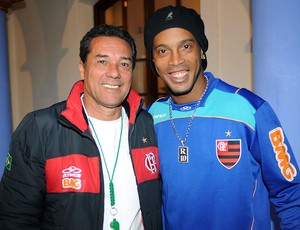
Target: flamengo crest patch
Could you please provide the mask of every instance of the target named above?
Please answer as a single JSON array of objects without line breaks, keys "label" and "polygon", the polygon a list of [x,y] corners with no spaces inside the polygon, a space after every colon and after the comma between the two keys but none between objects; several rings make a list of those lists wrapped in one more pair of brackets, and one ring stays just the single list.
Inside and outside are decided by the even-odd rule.
[{"label": "flamengo crest patch", "polygon": [[241,156],[241,140],[239,139],[225,139],[221,140],[216,140],[216,154],[219,161],[222,165],[228,169],[230,169],[234,167],[238,162]]}]

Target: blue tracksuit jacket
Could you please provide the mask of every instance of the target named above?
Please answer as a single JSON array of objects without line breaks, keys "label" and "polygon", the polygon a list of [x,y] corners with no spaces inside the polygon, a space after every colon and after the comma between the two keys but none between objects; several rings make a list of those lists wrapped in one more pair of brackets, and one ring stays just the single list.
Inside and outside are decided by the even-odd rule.
[{"label": "blue tracksuit jacket", "polygon": [[[300,173],[291,148],[279,121],[276,115],[268,103],[248,90],[236,88],[216,78],[209,72],[204,74],[209,78],[209,87],[198,108],[185,144],[188,148],[188,156],[184,150],[179,150],[180,144],[171,125],[169,107],[169,98],[160,99],[149,108],[154,120],[159,143],[159,154],[163,184],[163,208],[165,228],[173,230],[180,229],[229,230],[260,230],[270,229],[270,215],[269,200],[273,203],[281,220],[281,228],[293,230],[300,229]],[[177,105],[172,102],[172,116],[179,136],[184,139],[190,118],[197,102]]]}]

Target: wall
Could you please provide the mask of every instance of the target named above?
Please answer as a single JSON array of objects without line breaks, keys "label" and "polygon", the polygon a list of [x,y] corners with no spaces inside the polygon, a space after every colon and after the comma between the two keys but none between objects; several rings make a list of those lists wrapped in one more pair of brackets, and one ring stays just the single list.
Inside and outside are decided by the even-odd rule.
[{"label": "wall", "polygon": [[209,46],[207,54],[208,64],[207,71],[213,72],[215,76],[224,80],[231,84],[241,87],[245,87],[252,90],[252,53],[251,40],[252,36],[251,27],[251,9],[250,0],[228,0],[224,1],[220,0],[201,0],[201,15],[204,21],[205,25],[206,34],[209,41]]},{"label": "wall", "polygon": [[96,0],[53,0],[49,1],[41,0],[26,0],[26,6],[21,9],[16,9],[10,12],[7,17],[8,26],[10,73],[12,101],[13,128],[15,128],[26,113],[30,111],[48,106],[58,101],[64,100],[67,96],[72,86],[80,77],[78,70],[79,56],[79,43],[84,34],[93,26],[93,6]]}]

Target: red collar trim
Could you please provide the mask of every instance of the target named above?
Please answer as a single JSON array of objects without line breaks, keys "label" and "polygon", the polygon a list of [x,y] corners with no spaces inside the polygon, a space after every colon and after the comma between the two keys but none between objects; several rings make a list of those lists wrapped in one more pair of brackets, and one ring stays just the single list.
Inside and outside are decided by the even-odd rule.
[{"label": "red collar trim", "polygon": [[[82,79],[74,84],[66,103],[66,107],[68,107],[60,114],[63,116],[73,124],[76,126],[83,132],[88,129],[88,125],[83,115],[83,111],[81,99],[81,96],[84,92],[84,83]],[[139,109],[142,98],[139,94],[132,89],[131,89],[128,96],[126,100],[127,100],[128,103],[130,108],[129,119],[130,124],[134,124],[137,111]]]}]

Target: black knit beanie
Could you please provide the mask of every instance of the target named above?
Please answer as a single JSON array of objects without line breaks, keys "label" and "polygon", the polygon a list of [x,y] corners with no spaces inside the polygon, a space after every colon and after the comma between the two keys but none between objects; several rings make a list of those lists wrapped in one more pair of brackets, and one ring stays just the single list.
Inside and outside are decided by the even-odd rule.
[{"label": "black knit beanie", "polygon": [[153,61],[152,47],[154,38],[158,33],[164,30],[171,28],[182,28],[187,30],[192,33],[197,40],[204,54],[204,59],[201,59],[201,64],[204,72],[207,66],[207,60],[205,54],[208,48],[208,41],[206,37],[205,32],[204,24],[202,20],[200,15],[193,9],[188,8],[181,6],[168,6],[159,9],[152,15],[148,18],[145,24],[144,35],[144,41],[145,45],[149,58],[151,68],[154,74],[158,75],[155,68]]}]

